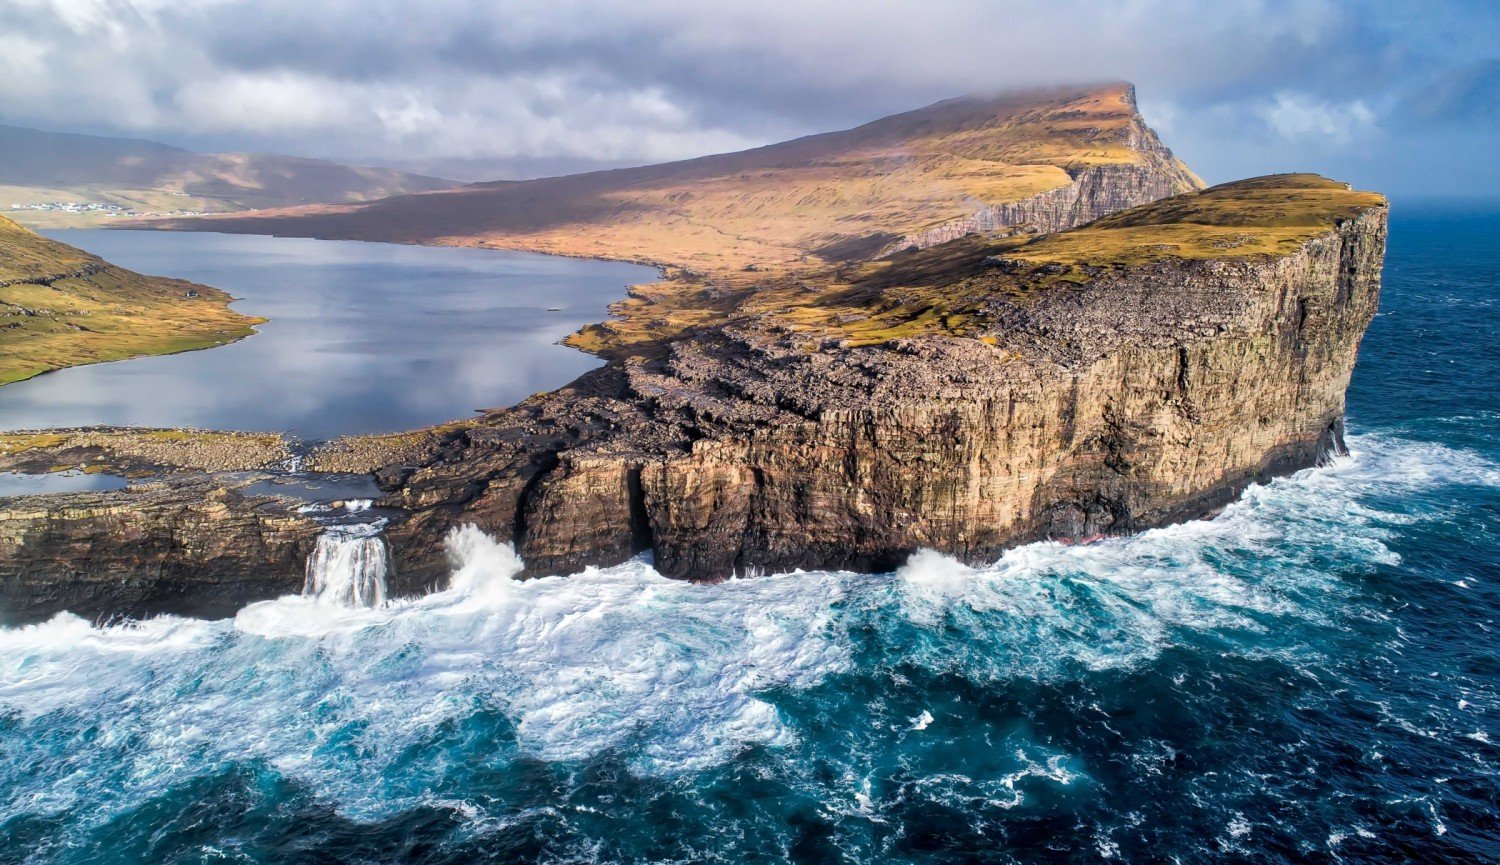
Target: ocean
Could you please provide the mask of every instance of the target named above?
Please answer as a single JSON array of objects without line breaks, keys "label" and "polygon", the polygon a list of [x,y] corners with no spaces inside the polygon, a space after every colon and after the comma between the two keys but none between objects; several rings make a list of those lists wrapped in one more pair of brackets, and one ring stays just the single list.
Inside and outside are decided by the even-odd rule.
[{"label": "ocean", "polygon": [[643,560],[574,577],[517,581],[514,553],[472,529],[449,538],[454,574],[449,590],[372,609],[340,609],[297,596],[248,606],[232,620],[161,619],[96,626],[72,616],[0,632],[0,862],[96,863],[515,862],[593,863],[1480,862],[1500,860],[1500,207],[1396,201],[1382,308],[1365,341],[1349,400],[1350,457],[1251,489],[1218,517],[1085,546],[1029,544],[980,569],[921,552],[893,574],[798,573],[695,586],[663,579]]}]

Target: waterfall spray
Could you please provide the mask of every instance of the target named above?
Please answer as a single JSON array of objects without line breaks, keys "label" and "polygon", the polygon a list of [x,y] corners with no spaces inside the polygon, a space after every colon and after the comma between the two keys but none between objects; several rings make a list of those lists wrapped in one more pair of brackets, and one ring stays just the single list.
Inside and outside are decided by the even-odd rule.
[{"label": "waterfall spray", "polygon": [[307,560],[303,594],[324,603],[348,607],[377,607],[385,602],[390,561],[386,541],[378,534],[383,523],[333,527],[318,538],[316,547]]}]

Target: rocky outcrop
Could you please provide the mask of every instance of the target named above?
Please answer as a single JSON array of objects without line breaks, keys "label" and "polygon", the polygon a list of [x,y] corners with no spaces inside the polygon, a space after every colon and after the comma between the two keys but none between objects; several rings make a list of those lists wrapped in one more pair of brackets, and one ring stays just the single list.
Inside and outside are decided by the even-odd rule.
[{"label": "rocky outcrop", "polygon": [[294,593],[302,589],[305,560],[322,528],[296,511],[296,500],[272,496],[247,496],[204,479],[178,480],[105,493],[82,493],[0,499],[0,626],[38,621],[64,610],[93,618],[171,613],[209,617],[231,616],[247,601]]},{"label": "rocky outcrop", "polygon": [[[883,248],[881,255],[909,248],[925,248],[974,234],[1008,231],[1054,233],[1080,226],[1107,215],[1202,187],[1201,181],[1184,166],[1136,114],[1122,134],[1130,151],[1138,154],[1137,160],[1067,169],[1071,183],[1023,199],[982,205],[967,217],[904,236]],[[1128,101],[1135,106],[1133,90]]]},{"label": "rocky outcrop", "polygon": [[1028,299],[991,298],[992,340],[921,337],[882,347],[810,352],[773,332],[740,326],[674,343],[667,357],[601,370],[569,388],[489,417],[435,448],[422,464],[386,469],[387,503],[415,514],[392,538],[404,571],[439,574],[438,540],[447,527],[471,521],[518,546],[531,573],[555,573],[619,561],[648,547],[665,575],[703,579],[752,570],[811,568],[887,569],[921,546],[980,562],[1017,543],[1046,538],[1077,540],[1138,530],[1213,512],[1251,482],[1313,465],[1339,448],[1345,393],[1361,335],[1377,309],[1385,232],[1384,209],[1379,207],[1307,241],[1293,254],[1271,258],[1159,262]]},{"label": "rocky outcrop", "polygon": [[1153,167],[1133,165],[1111,165],[1085,168],[1072,173],[1073,183],[1017,201],[982,206],[970,216],[906,236],[888,245],[881,253],[886,255],[907,248],[922,249],[970,235],[1010,230],[1037,233],[1054,233],[1085,224],[1106,215],[1160,199],[1184,191],[1184,184],[1172,174]]}]

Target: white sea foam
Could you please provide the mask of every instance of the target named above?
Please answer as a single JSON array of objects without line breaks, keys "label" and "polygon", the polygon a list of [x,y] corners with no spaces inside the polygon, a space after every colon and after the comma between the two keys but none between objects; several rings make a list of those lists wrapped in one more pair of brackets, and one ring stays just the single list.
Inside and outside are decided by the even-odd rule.
[{"label": "white sea foam", "polygon": [[[469,527],[448,538],[452,585],[438,593],[355,610],[295,596],[248,606],[232,621],[208,622],[168,617],[102,628],[65,614],[39,626],[0,630],[0,713],[28,722],[49,715],[109,716],[111,722],[86,755],[66,750],[40,771],[6,770],[6,777],[27,779],[0,798],[34,812],[75,807],[85,783],[100,820],[201,770],[228,761],[263,760],[356,816],[388,814],[428,795],[435,781],[497,764],[515,755],[485,752],[450,761],[440,743],[462,743],[461,722],[481,712],[502,717],[513,731],[515,753],[551,760],[577,760],[615,752],[640,774],[673,774],[718,764],[749,746],[778,748],[802,736],[777,707],[774,694],[810,688],[851,667],[856,647],[851,628],[877,641],[889,662],[958,670],[977,681],[1054,675],[1141,662],[1192,630],[1256,636],[1290,619],[1317,622],[1348,588],[1340,574],[1395,561],[1385,542],[1404,516],[1380,510],[1377,500],[1444,484],[1500,484],[1497,466],[1465,452],[1374,437],[1354,437],[1354,458],[1253,489],[1217,518],[1084,546],[1036,544],[1011,551],[989,567],[969,568],[930,551],[913,556],[894,578],[807,572],[698,586],[665,579],[640,560],[567,578],[516,580],[522,565],[512,549]],[[1011,808],[1029,783],[1067,784],[1082,771],[1060,753],[1029,757],[1015,776],[980,785],[929,777],[921,784]],[[910,727],[925,728],[932,716],[924,711]]]},{"label": "white sea foam", "polygon": [[[570,577],[514,581],[521,564],[510,549],[471,527],[454,533],[448,546],[455,567],[452,589],[375,608],[334,607],[300,595],[248,606],[230,623],[162,617],[138,624],[95,627],[67,614],[43,625],[0,631],[0,711],[34,717],[53,712],[110,713],[115,734],[151,744],[116,785],[135,796],[163,789],[197,766],[233,759],[263,759],[357,813],[385,813],[423,795],[423,773],[406,772],[401,783],[382,778],[382,770],[476,710],[498,711],[512,722],[518,752],[550,760],[574,760],[618,749],[639,773],[676,773],[719,763],[745,747],[789,744],[796,736],[761,693],[769,689],[805,687],[848,665],[848,649],[833,622],[833,608],[845,592],[841,581],[792,575],[701,586],[664,579],[640,561]],[[50,772],[50,793],[63,808],[78,794]]]},{"label": "white sea foam", "polygon": [[1251,488],[1219,516],[1085,545],[1037,543],[1010,550],[992,565],[972,568],[930,550],[921,550],[897,571],[902,609],[909,621],[927,628],[955,627],[972,631],[979,639],[969,665],[939,647],[928,660],[941,666],[965,665],[969,672],[989,677],[1071,675],[1076,665],[1091,669],[1127,666],[1155,656],[1184,632],[1264,633],[1272,622],[1289,616],[1317,623],[1349,588],[1333,561],[1355,570],[1400,562],[1386,544],[1393,527],[1424,516],[1380,510],[1365,502],[1407,497],[1412,491],[1456,484],[1500,486],[1500,466],[1467,451],[1379,436],[1353,436],[1351,458]]}]

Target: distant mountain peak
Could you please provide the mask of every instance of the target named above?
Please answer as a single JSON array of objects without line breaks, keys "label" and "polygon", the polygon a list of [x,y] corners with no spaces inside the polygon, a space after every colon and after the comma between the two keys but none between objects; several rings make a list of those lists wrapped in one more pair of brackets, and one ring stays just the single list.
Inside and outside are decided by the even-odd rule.
[{"label": "distant mountain peak", "polygon": [[[0,124],[0,191],[14,203],[43,204],[60,199],[109,205],[123,212],[200,211],[224,212],[312,203],[345,203],[402,194],[452,188],[453,182],[390,169],[353,166],[309,158],[247,153],[199,153],[149,140],[44,131]],[[19,210],[23,216],[37,211]]]}]

